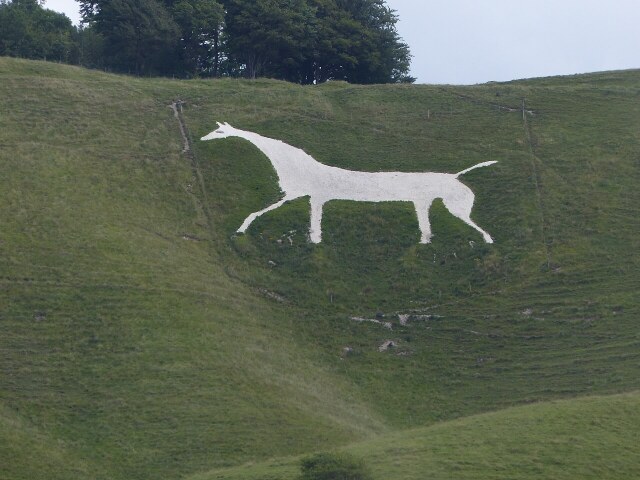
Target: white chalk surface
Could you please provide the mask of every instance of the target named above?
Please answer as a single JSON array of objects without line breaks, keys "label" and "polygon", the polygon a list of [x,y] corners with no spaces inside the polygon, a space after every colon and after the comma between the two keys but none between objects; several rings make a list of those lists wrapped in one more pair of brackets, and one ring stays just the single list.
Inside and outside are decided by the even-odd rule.
[{"label": "white chalk surface", "polygon": [[410,173],[404,172],[370,172],[352,171],[322,164],[300,149],[280,141],[235,128],[226,123],[218,123],[219,128],[202,138],[203,141],[235,137],[240,137],[252,143],[268,157],[278,175],[280,187],[284,195],[280,201],[248,216],[237,232],[244,233],[255,219],[289,201],[306,196],[310,196],[311,212],[311,223],[309,235],[311,242],[318,243],[322,241],[322,214],[324,203],[333,200],[345,200],[375,202],[398,201],[412,202],[415,207],[421,232],[421,243],[429,243],[432,236],[428,213],[433,200],[440,198],[450,212],[481,233],[486,243],[493,243],[491,236],[472,221],[470,217],[475,197],[472,191],[457,178],[474,169],[491,165],[498,162],[484,162],[456,174],[423,172]]}]

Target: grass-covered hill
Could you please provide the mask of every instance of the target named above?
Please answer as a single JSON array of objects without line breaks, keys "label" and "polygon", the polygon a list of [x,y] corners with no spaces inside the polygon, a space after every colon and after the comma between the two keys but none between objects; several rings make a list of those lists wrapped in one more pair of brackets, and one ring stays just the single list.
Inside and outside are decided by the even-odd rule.
[{"label": "grass-covered hill", "polygon": [[[507,480],[517,479],[594,480],[617,478],[622,479],[637,478],[640,474],[640,465],[637,460],[640,441],[640,396],[636,393],[607,397],[590,397],[581,399],[524,406],[455,420],[417,429],[405,430],[363,442],[353,444],[340,450],[363,460],[375,478],[411,480],[476,480],[480,479]],[[213,471],[188,477],[188,480],[262,480],[266,479],[295,480],[300,474],[300,458],[283,458],[272,461]]]},{"label": "grass-covered hill", "polygon": [[[357,86],[340,83],[304,87],[273,81],[137,79],[53,64],[0,58],[0,479],[142,479],[295,478],[300,455],[343,448],[368,462],[375,478],[443,478],[631,478],[640,475],[639,427],[640,292],[640,71],[628,71],[473,86]],[[308,203],[302,198],[260,218],[245,235],[233,235],[245,216],[274,202],[279,194],[274,171],[261,153],[242,139],[197,142],[218,120],[301,147],[322,163],[359,170],[456,172],[483,161],[498,160],[498,164],[469,173],[462,180],[477,194],[473,218],[495,238],[492,246],[438,203],[432,208],[433,244],[420,246],[417,220],[410,204],[333,202],[326,205],[321,246],[307,243]],[[184,101],[178,120],[169,105]],[[191,141],[185,153],[180,121]],[[355,322],[354,317],[392,323]],[[378,351],[390,339],[396,348]],[[409,315],[404,326],[397,315]]]}]

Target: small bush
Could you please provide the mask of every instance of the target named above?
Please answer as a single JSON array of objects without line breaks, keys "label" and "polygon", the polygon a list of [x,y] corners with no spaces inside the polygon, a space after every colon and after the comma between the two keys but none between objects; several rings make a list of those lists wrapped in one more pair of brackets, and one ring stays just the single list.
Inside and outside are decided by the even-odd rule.
[{"label": "small bush", "polygon": [[301,473],[300,480],[372,480],[372,476],[362,461],[347,455],[343,454],[322,453],[303,459],[301,463]]}]

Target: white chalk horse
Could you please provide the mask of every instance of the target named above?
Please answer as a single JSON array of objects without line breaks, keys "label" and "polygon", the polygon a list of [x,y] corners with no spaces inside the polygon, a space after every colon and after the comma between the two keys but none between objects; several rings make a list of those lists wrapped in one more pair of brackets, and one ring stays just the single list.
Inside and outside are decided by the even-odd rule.
[{"label": "white chalk horse", "polygon": [[364,172],[347,170],[322,164],[303,151],[278,140],[265,137],[255,133],[234,128],[227,123],[218,123],[219,128],[203,137],[202,141],[235,137],[240,137],[252,143],[268,157],[277,173],[281,190],[284,194],[280,201],[248,216],[237,232],[244,233],[255,219],[289,201],[306,196],[310,196],[311,212],[310,241],[318,244],[322,239],[321,225],[323,205],[330,200],[345,200],[375,202],[390,201],[414,202],[421,231],[421,243],[429,243],[432,235],[429,219],[429,208],[434,200],[440,198],[451,213],[481,233],[486,243],[493,243],[491,236],[472,221],[470,216],[475,196],[469,188],[458,180],[459,176],[477,168],[493,165],[495,161],[484,162],[455,174],[442,173]]}]

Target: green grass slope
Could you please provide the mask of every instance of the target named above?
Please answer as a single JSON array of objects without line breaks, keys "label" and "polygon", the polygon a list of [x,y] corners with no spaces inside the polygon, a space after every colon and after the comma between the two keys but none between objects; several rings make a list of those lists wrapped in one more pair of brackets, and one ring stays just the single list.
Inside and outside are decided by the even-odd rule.
[{"label": "green grass slope", "polygon": [[6,479],[17,478],[41,478],[67,480],[88,478],[90,474],[86,463],[78,458],[73,451],[62,441],[51,437],[35,428],[14,412],[4,407],[0,416],[0,466],[0,478]]},{"label": "green grass slope", "polygon": [[[130,78],[53,64],[0,58],[0,351],[1,473],[8,478],[55,478],[47,464],[62,478],[178,478],[225,467],[334,448],[393,433],[530,402],[637,390],[639,287],[640,73],[629,71],[476,86],[351,86],[340,82],[306,88],[275,81],[182,81]],[[458,171],[481,161],[499,160],[495,166],[470,173],[463,180],[476,192],[475,220],[496,238],[492,247],[438,204],[432,210],[434,243],[418,246],[417,219],[408,204],[332,202],[326,207],[323,245],[307,244],[308,204],[300,199],[260,218],[244,236],[233,235],[243,218],[278,198],[275,173],[262,155],[243,141],[192,142],[192,154],[183,154],[179,125],[168,105],[178,99],[184,101],[183,120],[193,140],[223,121],[300,146],[324,163],[361,170]],[[373,318],[377,313],[394,328],[349,320],[354,316]],[[394,340],[399,347],[383,353],[377,350],[384,340]],[[408,326],[400,325],[396,313],[414,314]]]},{"label": "green grass slope", "polygon": [[[39,76],[24,72],[35,64],[2,60],[3,100],[2,131],[0,303],[2,350],[0,400],[5,409],[47,434],[54,443],[61,442],[87,462],[89,472],[97,478],[171,478],[185,472],[293,451],[308,451],[331,440],[344,443],[386,429],[384,419],[369,408],[347,382],[324,367],[321,349],[295,340],[292,318],[284,319],[270,303],[227,275],[208,241],[184,240],[184,235],[207,235],[206,217],[197,198],[189,192],[192,167],[180,157],[180,136],[168,105],[172,95],[144,82],[53,66],[53,77],[43,74],[52,67],[41,63]],[[29,454],[12,458],[10,478],[29,478]]]},{"label": "green grass slope", "polygon": [[[440,480],[454,479],[465,480],[499,479],[510,480],[540,478],[567,479],[618,479],[637,478],[640,474],[640,395],[634,393],[609,397],[594,397],[518,407],[382,436],[374,440],[350,446],[344,450],[356,458],[364,460],[375,479]],[[288,458],[257,465],[250,465],[196,475],[188,480],[295,480],[300,472],[300,458]]]}]

